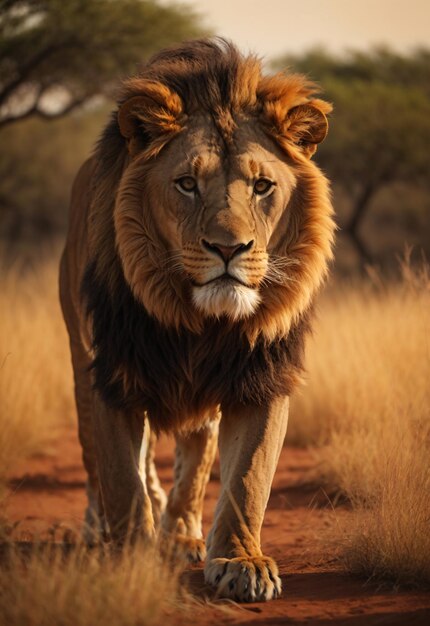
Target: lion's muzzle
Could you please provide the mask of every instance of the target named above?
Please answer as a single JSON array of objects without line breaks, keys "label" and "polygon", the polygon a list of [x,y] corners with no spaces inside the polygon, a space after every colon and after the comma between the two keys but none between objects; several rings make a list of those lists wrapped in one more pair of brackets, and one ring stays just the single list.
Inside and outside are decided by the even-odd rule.
[{"label": "lion's muzzle", "polygon": [[210,317],[217,317],[226,316],[234,321],[248,317],[254,313],[260,302],[259,284],[264,277],[267,265],[267,256],[257,249],[253,240],[242,243],[226,244],[202,239],[199,248],[193,246],[194,256],[190,256],[191,249],[184,253],[184,266],[191,279],[193,286],[193,302],[197,309],[203,314]]}]

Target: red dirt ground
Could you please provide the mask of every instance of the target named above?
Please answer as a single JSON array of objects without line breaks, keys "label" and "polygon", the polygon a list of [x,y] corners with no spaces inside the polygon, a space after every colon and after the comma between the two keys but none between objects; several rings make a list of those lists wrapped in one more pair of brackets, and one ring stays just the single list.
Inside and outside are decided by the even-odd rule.
[{"label": "red dirt ground", "polygon": [[[406,591],[394,592],[349,576],[342,572],[332,548],[327,548],[321,538],[328,527],[336,517],[349,515],[348,509],[341,506],[334,509],[320,488],[303,485],[306,475],[313,466],[312,456],[308,451],[285,447],[282,453],[266,515],[263,531],[263,550],[277,559],[283,582],[283,593],[280,599],[267,603],[244,605],[227,614],[208,608],[204,621],[199,617],[199,624],[218,624],[291,625],[300,624],[362,626],[422,626],[430,624],[430,596],[424,592]],[[85,474],[81,463],[79,446],[74,430],[67,430],[58,438],[49,455],[33,458],[15,472],[11,480],[6,513],[11,523],[20,521],[17,530],[21,539],[30,539],[36,533],[60,537],[64,528],[78,529],[85,506]],[[157,463],[161,480],[166,488],[171,487],[173,443],[164,438],[159,444]],[[206,532],[210,524],[219,487],[217,466],[207,490],[204,521]],[[197,595],[210,597],[210,593],[204,585],[202,567],[194,566],[185,575]],[[59,525],[61,530],[52,532]]]}]

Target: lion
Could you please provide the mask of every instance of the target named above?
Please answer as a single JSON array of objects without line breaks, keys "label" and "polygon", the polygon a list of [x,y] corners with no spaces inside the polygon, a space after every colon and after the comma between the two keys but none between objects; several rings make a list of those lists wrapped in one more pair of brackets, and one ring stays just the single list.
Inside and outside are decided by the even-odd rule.
[{"label": "lion", "polygon": [[[317,86],[300,74],[263,75],[258,57],[242,55],[232,43],[203,38],[159,52],[135,76],[124,81],[115,110],[91,158],[82,167],[72,189],[69,232],[61,263],[60,290],[63,314],[69,332],[83,460],[88,476],[87,525],[107,533],[120,546],[128,537],[152,541],[157,525],[194,560],[205,560],[204,576],[220,596],[246,602],[269,600],[281,594],[281,582],[275,561],[261,552],[260,533],[273,478],[286,433],[289,396],[302,377],[304,342],[310,327],[315,296],[327,274],[335,230],[329,183],[310,157],[327,134],[330,104],[316,97]],[[175,482],[167,502],[156,475],[153,458],[155,436],[162,431],[173,433],[176,439]],[[205,542],[202,536],[203,494],[219,447],[221,490],[212,527]]]}]

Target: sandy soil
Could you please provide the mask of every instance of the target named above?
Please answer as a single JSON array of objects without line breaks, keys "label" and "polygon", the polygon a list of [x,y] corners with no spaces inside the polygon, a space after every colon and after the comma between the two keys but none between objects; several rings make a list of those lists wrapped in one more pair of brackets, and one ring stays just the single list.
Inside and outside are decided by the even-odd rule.
[{"label": "sandy soil", "polygon": [[[263,530],[263,550],[277,559],[283,582],[283,596],[275,601],[235,608],[233,613],[223,614],[221,622],[229,624],[259,624],[263,625],[301,624],[362,626],[385,625],[409,626],[430,624],[430,596],[424,592],[406,591],[394,592],[344,574],[336,559],[335,548],[326,546],[322,538],[326,529],[337,517],[351,515],[346,507],[338,506],[335,510],[321,489],[306,482],[313,465],[311,452],[286,447],[283,451],[274,483]],[[71,534],[66,529],[78,530],[85,505],[85,474],[81,464],[79,445],[74,430],[66,430],[53,445],[49,454],[32,459],[14,473],[10,483],[10,491],[7,501],[7,516],[10,522],[19,522],[17,529],[20,539],[31,540],[35,533],[57,539]],[[166,489],[171,485],[173,445],[166,437],[159,444],[157,462],[161,479]],[[219,487],[217,466],[215,466],[207,494],[204,520],[206,532],[210,524]],[[196,595],[210,597],[210,591],[204,586],[202,567],[194,566],[184,574]],[[203,624],[220,624],[220,612],[208,608]]]}]

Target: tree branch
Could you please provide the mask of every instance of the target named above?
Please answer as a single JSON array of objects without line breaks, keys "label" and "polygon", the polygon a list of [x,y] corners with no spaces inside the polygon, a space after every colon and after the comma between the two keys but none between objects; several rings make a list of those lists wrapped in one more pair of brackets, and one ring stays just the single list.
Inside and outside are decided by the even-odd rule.
[{"label": "tree branch", "polygon": [[0,129],[4,127],[24,120],[34,116],[46,120],[51,120],[58,119],[65,116],[82,105],[86,101],[91,97],[90,93],[78,98],[76,98],[69,103],[62,109],[53,113],[50,113],[39,108],[40,100],[43,90],[42,90],[32,107],[23,113],[13,116],[9,116],[0,120]]},{"label": "tree branch", "polygon": [[369,205],[371,197],[372,197],[375,191],[375,184],[373,181],[367,183],[362,190],[354,204],[354,206],[351,219],[345,230],[352,234],[356,233],[364,217]]},{"label": "tree branch", "polygon": [[18,88],[40,64],[63,48],[66,48],[74,45],[73,41],[67,41],[56,44],[52,44],[42,50],[38,53],[18,70],[18,76],[6,85],[0,92],[0,105],[5,103],[14,90]]},{"label": "tree branch", "polygon": [[372,261],[370,252],[364,242],[361,238],[358,231],[364,218],[370,204],[370,201],[378,186],[374,181],[369,181],[363,188],[354,204],[351,218],[349,222],[343,230],[350,238],[357,252],[362,264],[371,262]]}]

